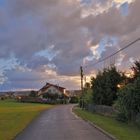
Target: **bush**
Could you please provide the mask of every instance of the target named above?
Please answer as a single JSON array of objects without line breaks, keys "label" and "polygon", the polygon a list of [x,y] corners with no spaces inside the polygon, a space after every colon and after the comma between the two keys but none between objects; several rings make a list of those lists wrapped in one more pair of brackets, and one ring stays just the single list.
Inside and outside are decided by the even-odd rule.
[{"label": "bush", "polygon": [[53,104],[67,104],[68,102],[68,98],[64,95],[62,95],[64,94],[60,95],[57,93],[51,93],[47,92],[43,94],[43,97],[46,101],[46,103]]},{"label": "bush", "polygon": [[140,128],[140,112],[136,117],[136,123]]},{"label": "bush", "polygon": [[117,119],[124,120],[125,118],[125,121],[129,121],[136,122],[136,118],[140,112],[140,77],[138,78],[133,82],[135,83],[131,83],[127,85],[121,89],[120,90],[118,93],[118,99],[116,103],[116,107],[118,111],[117,115]]},{"label": "bush", "polygon": [[78,101],[78,97],[74,96],[72,98],[71,96],[70,103],[78,103],[79,99]]},{"label": "bush", "polygon": [[5,97],[1,97],[0,100],[5,100]]},{"label": "bush", "polygon": [[56,92],[55,94],[47,92],[48,93],[44,93],[43,96],[43,98],[50,99],[50,100],[54,100],[58,99],[59,96]]}]

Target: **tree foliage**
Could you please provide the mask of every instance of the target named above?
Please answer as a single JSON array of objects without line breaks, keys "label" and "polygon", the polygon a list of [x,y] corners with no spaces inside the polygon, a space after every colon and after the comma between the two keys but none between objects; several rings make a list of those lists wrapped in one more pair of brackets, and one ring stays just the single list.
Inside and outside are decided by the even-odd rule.
[{"label": "tree foliage", "polygon": [[78,103],[79,99],[77,96],[73,96],[72,98],[71,96],[70,103]]},{"label": "tree foliage", "polygon": [[140,61],[135,61],[133,66],[131,68],[134,74],[133,78],[132,79],[134,80],[138,77],[140,77]]},{"label": "tree foliage", "polygon": [[92,97],[93,99],[92,94],[92,90],[90,85],[91,84],[87,82],[87,84],[86,82],[83,90],[84,94],[83,96],[85,105],[88,105],[86,104],[92,103]]},{"label": "tree foliage", "polygon": [[118,85],[121,81],[122,83],[123,77],[121,73],[117,71],[116,67],[113,66],[113,67],[108,68],[103,70],[103,72],[100,71],[97,75],[96,78],[92,78],[92,83],[91,81],[92,87],[93,97],[93,101],[95,104],[102,105],[112,105],[113,103],[117,98],[117,94],[116,94],[118,90],[117,84]]},{"label": "tree foliage", "polygon": [[87,82],[86,82],[83,89],[83,93],[80,97],[79,103],[80,107],[85,108],[89,105],[88,104],[92,103],[92,93],[91,84]]},{"label": "tree foliage", "polygon": [[59,96],[58,93],[51,93],[47,92],[43,94],[43,98],[50,99],[50,100],[54,100],[58,99]]},{"label": "tree foliage", "polygon": [[133,82],[135,83],[132,83],[128,84],[121,89],[120,90],[118,93],[118,99],[116,105],[118,112],[117,117],[119,120],[126,121],[135,121],[137,116],[140,112],[140,77],[136,77],[138,78]]}]

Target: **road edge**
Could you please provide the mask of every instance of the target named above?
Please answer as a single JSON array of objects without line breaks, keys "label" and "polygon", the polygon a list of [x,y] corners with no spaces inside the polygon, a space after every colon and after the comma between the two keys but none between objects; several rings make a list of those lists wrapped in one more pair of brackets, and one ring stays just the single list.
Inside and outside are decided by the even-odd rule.
[{"label": "road edge", "polygon": [[104,134],[112,140],[118,140],[118,139],[103,129],[98,126],[92,122],[83,118],[79,116],[73,111],[75,107],[76,109],[76,106],[75,106],[74,105],[71,109],[72,113],[72,115],[73,113],[76,118],[79,118],[86,122],[90,125],[98,130]]},{"label": "road edge", "polygon": [[50,107],[46,109],[44,109],[39,112],[38,113],[25,127],[21,130],[12,138],[11,139],[11,140],[15,140],[18,136],[22,134],[24,130],[30,126],[34,121],[37,121],[35,120],[39,118],[38,117],[46,111],[50,110],[56,106],[52,106],[54,107]]}]

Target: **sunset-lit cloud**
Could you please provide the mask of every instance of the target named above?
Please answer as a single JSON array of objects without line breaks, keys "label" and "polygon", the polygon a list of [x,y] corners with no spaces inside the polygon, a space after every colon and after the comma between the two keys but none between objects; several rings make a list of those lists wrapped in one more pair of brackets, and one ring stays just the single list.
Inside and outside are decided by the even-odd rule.
[{"label": "sunset-lit cloud", "polygon": [[122,3],[126,2],[130,3],[136,0],[113,0],[118,3]]},{"label": "sunset-lit cloud", "polygon": [[116,56],[105,62],[93,67],[93,64],[120,49],[132,41],[140,37],[140,20],[139,16],[140,10],[140,0],[38,0],[0,0],[0,84],[1,90],[20,89],[39,89],[47,82],[61,85],[69,89],[80,89],[80,66],[83,64],[85,76],[89,77],[96,74],[97,70],[102,69],[104,65],[108,66],[114,59],[119,69],[127,70],[133,61],[139,59],[140,47],[139,49],[140,42],[138,42],[131,47]]}]

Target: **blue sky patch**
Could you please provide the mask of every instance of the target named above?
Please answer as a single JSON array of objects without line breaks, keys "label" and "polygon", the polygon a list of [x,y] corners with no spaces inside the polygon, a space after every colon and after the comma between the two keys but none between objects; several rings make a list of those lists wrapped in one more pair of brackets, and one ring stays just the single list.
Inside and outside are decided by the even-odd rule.
[{"label": "blue sky patch", "polygon": [[126,2],[122,4],[120,8],[120,10],[121,14],[125,16],[126,15],[128,14],[129,5],[128,2]]},{"label": "blue sky patch", "polygon": [[0,0],[0,7],[6,6],[5,5],[7,2],[7,0]]},{"label": "blue sky patch", "polygon": [[53,49],[54,46],[50,46],[52,47],[49,47],[36,53],[35,56],[42,56],[48,58],[50,62],[57,54],[57,52],[54,52]]}]

